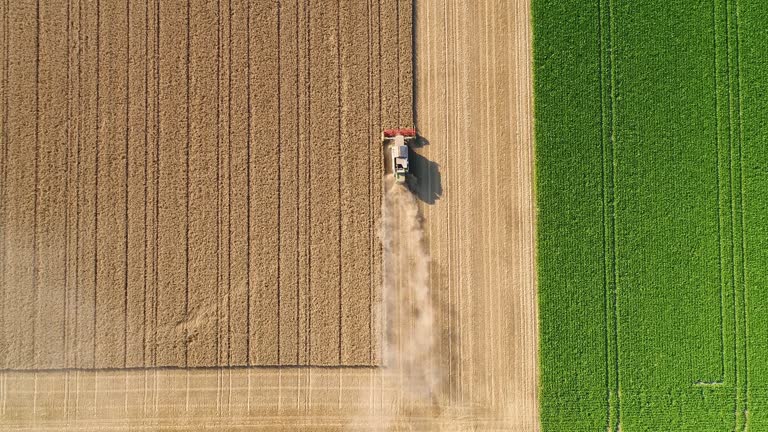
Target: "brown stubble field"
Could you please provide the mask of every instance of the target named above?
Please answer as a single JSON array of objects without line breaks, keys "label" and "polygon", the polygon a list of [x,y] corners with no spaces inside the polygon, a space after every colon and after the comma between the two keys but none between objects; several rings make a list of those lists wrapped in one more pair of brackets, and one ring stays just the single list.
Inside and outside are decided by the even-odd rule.
[{"label": "brown stubble field", "polygon": [[[402,347],[388,350],[395,353],[386,367],[293,367],[37,371],[0,373],[0,423],[6,428],[43,430],[138,429],[189,430],[205,425],[222,430],[361,430],[365,429],[426,430],[538,430],[536,391],[537,377],[532,178],[530,29],[528,1],[439,2],[431,0],[408,2],[343,2],[372,11],[363,30],[381,28],[382,43],[359,59],[372,67],[363,79],[333,91],[332,55],[310,63],[309,74],[301,65],[293,83],[280,86],[281,95],[298,94],[295,120],[326,123],[333,113],[362,110],[369,135],[376,138],[382,125],[396,122],[407,127],[412,116],[427,144],[417,149],[415,199],[429,271],[427,277],[435,336],[425,364],[437,378],[427,397],[409,382],[413,371],[402,368]],[[272,193],[284,196],[279,221],[290,206],[299,223],[279,229],[279,239],[257,238],[258,248],[279,241],[281,258],[299,255],[299,260],[280,261],[280,281],[287,271],[302,284],[314,274],[312,305],[299,303],[296,344],[280,336],[280,360],[287,352],[301,360],[363,351],[376,362],[383,357],[377,345],[335,349],[332,343],[302,354],[301,340],[318,337],[312,325],[338,317],[351,317],[357,325],[370,326],[371,340],[387,329],[381,324],[396,314],[387,309],[384,320],[378,320],[375,306],[369,319],[357,321],[361,308],[338,311],[339,301],[322,290],[330,286],[359,286],[358,277],[370,280],[370,297],[376,305],[381,251],[377,246],[382,185],[376,140],[369,141],[369,151],[347,152],[329,162],[322,153],[337,154],[347,134],[363,134],[350,122],[323,127],[321,136],[334,138],[319,142],[320,129],[278,127],[264,136],[248,131],[247,80],[234,79],[231,103],[247,107],[233,108],[231,121],[221,107],[230,103],[213,93],[213,118],[224,136],[249,136],[257,149],[275,149],[270,133],[279,133],[278,142],[299,142],[292,155],[287,144],[278,151],[280,166],[293,166],[293,173],[272,179]],[[222,243],[246,252],[256,247],[239,244],[247,234],[247,213],[239,214],[219,197],[201,204],[215,221],[213,231],[195,239],[220,251]],[[369,254],[361,254],[357,242],[330,249],[347,261],[363,255],[356,272],[324,272],[338,262],[329,257],[312,259],[328,250],[351,223],[370,220],[370,230],[355,232],[371,245]],[[410,64],[386,75],[393,56],[378,55],[378,48],[394,42],[401,59],[413,56],[414,109],[390,93],[364,92],[393,77],[400,98],[411,93]],[[311,28],[327,28],[325,39],[313,30],[319,44],[330,41],[355,16],[338,13],[334,2],[321,13],[299,1],[298,17],[330,14]],[[200,173],[227,183],[238,180],[246,188],[233,188],[235,203],[242,202],[255,175],[228,166],[229,154],[214,153],[219,171]],[[240,33],[225,26],[218,45],[223,63],[231,60],[234,75],[244,68],[235,40]],[[415,295],[406,274],[385,295],[413,305]],[[370,181],[347,185],[337,180],[369,160]],[[349,207],[325,207],[325,201],[353,196],[361,187],[370,199]],[[215,351],[218,360],[238,347],[245,358],[241,340],[249,331],[236,335],[229,350],[222,342]],[[167,91],[184,109],[168,117],[186,116],[186,80],[179,91]],[[408,316],[392,323],[400,334],[411,335],[415,320]],[[289,27],[288,12],[297,2],[281,1],[280,22]],[[299,224],[322,211],[334,215],[318,224]],[[191,97],[190,115],[211,106]],[[82,226],[73,231],[92,239],[94,227]],[[196,254],[189,255],[190,271],[209,271],[207,266],[193,265]],[[281,32],[282,53],[296,40]],[[320,172],[305,169],[312,160],[327,169]],[[228,254],[212,253],[228,269]],[[210,320],[198,314],[190,322],[208,325]],[[318,104],[332,107],[323,113],[311,114]],[[235,279],[225,279],[216,286],[235,287]],[[167,137],[187,137],[183,126]],[[343,64],[352,51],[337,50]],[[413,13],[413,46],[409,27],[405,24]],[[298,26],[300,36],[307,37],[306,22]],[[310,197],[308,183],[322,190]],[[206,132],[190,124],[190,135]],[[220,312],[226,299],[216,292]],[[336,180],[336,190],[319,185]],[[311,313],[317,299],[324,311]],[[298,186],[299,192],[290,197],[285,191]],[[341,31],[340,39],[360,40]],[[147,213],[148,226],[154,227],[152,211]],[[213,272],[209,280],[222,279],[221,272]],[[186,177],[181,184],[171,183],[186,192]],[[146,56],[150,71],[156,57]],[[400,213],[400,222],[407,222],[407,211]],[[200,84],[201,92],[211,92],[210,86]],[[270,325],[271,318],[252,316]],[[326,71],[311,74],[313,65]],[[150,343],[145,354],[154,359]],[[229,79],[213,84],[229,86]],[[185,167],[186,154],[178,162]]]}]

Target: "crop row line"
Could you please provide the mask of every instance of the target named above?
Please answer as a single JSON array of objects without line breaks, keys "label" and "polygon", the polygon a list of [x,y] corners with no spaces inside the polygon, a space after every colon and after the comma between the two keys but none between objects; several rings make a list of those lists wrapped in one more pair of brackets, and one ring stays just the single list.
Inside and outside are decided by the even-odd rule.
[{"label": "crop row line", "polygon": [[[747,430],[748,391],[746,291],[743,204],[742,135],[741,114],[741,89],[738,14],[738,0],[729,1],[725,0],[726,48],[728,67],[728,117],[729,155],[729,187],[731,198],[731,251],[733,267],[731,277],[733,288],[734,322],[734,430]],[[738,190],[735,189],[738,176]],[[741,298],[737,298],[737,289],[739,293]],[[738,247],[736,240],[738,230]]]},{"label": "crop row line", "polygon": [[610,431],[618,431],[620,427],[621,414],[618,327],[618,304],[617,295],[615,205],[616,163],[615,147],[616,137],[615,131],[616,119],[615,111],[616,93],[616,69],[614,53],[614,25],[612,0],[598,0],[599,25],[600,71],[601,128],[602,174],[602,208],[604,271],[603,277],[604,293],[604,314],[606,409],[606,429]]},{"label": "crop row line", "polygon": [[[748,401],[746,282],[743,205],[743,156],[741,147],[743,139],[741,120],[741,90],[738,15],[738,0],[720,2],[713,0],[712,8],[715,129],[715,158],[716,168],[718,248],[721,358],[720,377],[715,381],[708,382],[698,381],[697,385],[721,385],[732,382],[726,375],[726,327],[732,328],[733,358],[733,392],[734,430],[746,430]],[[725,283],[730,283],[733,321],[729,327],[725,322]],[[720,115],[721,105],[725,105],[726,124],[722,141],[727,141],[727,150],[721,147],[721,126]],[[721,67],[718,58],[724,50],[725,58],[725,83],[720,82]],[[720,42],[719,33],[724,32],[724,42]],[[724,9],[724,16],[718,17],[718,11]],[[723,198],[726,194],[728,201],[726,205]],[[726,103],[718,102],[722,96]],[[729,223],[723,225],[723,219],[727,219]],[[727,265],[723,264],[725,259],[730,260]],[[731,249],[724,253],[725,246]]]}]

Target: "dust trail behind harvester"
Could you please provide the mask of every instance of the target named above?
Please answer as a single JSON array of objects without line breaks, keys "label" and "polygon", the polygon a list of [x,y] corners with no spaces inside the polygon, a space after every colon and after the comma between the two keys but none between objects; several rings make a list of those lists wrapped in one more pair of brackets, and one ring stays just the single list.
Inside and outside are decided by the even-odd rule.
[{"label": "dust trail behind harvester", "polygon": [[382,245],[382,286],[383,336],[381,341],[382,351],[384,386],[395,391],[388,403],[367,412],[360,413],[348,430],[373,430],[384,431],[413,430],[414,426],[421,430],[445,430],[439,426],[435,429],[434,421],[439,420],[446,405],[441,389],[447,379],[447,371],[441,369],[436,351],[438,332],[436,320],[437,312],[430,293],[430,257],[428,252],[417,199],[405,184],[397,184],[391,176],[383,178],[382,213],[379,235]]},{"label": "dust trail behind harvester", "polygon": [[384,300],[385,326],[383,349],[385,367],[394,369],[403,379],[403,398],[415,402],[435,401],[443,377],[434,354],[436,339],[435,311],[430,298],[430,257],[427,251],[418,205],[415,197],[405,185],[396,183],[388,176],[384,182],[385,188],[382,205],[382,219],[380,235],[382,243],[383,261],[382,295]]},{"label": "dust trail behind harvester", "polygon": [[431,259],[428,250],[417,198],[405,184],[396,184],[390,175],[383,179],[382,215],[379,234],[382,244],[382,285],[383,337],[381,342],[383,367],[382,374],[384,388],[396,391],[393,398],[383,398],[386,402],[370,411],[358,413],[347,430],[371,430],[388,431],[413,430],[461,431],[478,429],[471,423],[473,418],[466,409],[458,413],[456,402],[449,397],[449,370],[437,350],[446,330],[440,328],[438,317],[446,306],[435,303],[431,290],[435,289],[430,280]]}]

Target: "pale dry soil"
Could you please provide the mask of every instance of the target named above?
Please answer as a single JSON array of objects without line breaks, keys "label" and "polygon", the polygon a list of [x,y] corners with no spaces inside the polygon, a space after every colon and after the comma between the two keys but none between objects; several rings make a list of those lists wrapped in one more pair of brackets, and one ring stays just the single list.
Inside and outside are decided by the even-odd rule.
[{"label": "pale dry soil", "polygon": [[[136,429],[188,430],[205,425],[223,430],[360,430],[369,429],[420,430],[538,430],[537,403],[537,331],[534,262],[534,228],[530,30],[528,1],[480,1],[476,2],[421,0],[414,3],[414,36],[415,124],[427,142],[417,150],[415,195],[395,196],[399,200],[412,199],[421,216],[414,219],[411,206],[397,207],[396,226],[423,232],[423,251],[426,264],[429,301],[427,309],[433,313],[428,348],[421,351],[401,343],[383,348],[386,368],[344,368],[332,367],[175,369],[0,373],[0,424],[7,428],[43,430]],[[411,312],[386,309],[384,324],[395,316],[396,335],[414,335],[413,329],[424,325],[423,314],[413,312],[422,300],[413,280],[404,275],[394,280],[394,293],[383,292],[384,300],[394,298]],[[430,371],[425,384],[413,378],[423,378],[405,358],[415,349],[417,356],[426,353],[424,368]],[[401,268],[419,268],[418,263],[400,263]],[[382,326],[370,333],[393,331]],[[399,5],[410,14],[410,5]]]}]

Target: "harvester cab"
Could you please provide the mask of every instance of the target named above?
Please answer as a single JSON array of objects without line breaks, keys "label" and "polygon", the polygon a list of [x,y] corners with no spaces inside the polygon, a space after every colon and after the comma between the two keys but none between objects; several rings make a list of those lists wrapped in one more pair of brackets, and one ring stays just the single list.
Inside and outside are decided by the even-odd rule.
[{"label": "harvester cab", "polygon": [[[389,160],[387,164],[387,171],[391,172],[396,182],[401,183],[405,182],[409,169],[409,151],[408,142],[416,138],[416,129],[408,128],[406,129],[387,129],[382,132],[382,144],[385,149],[385,157]],[[387,146],[389,146],[389,152],[387,152]]]}]

